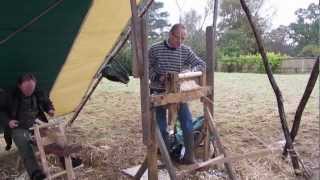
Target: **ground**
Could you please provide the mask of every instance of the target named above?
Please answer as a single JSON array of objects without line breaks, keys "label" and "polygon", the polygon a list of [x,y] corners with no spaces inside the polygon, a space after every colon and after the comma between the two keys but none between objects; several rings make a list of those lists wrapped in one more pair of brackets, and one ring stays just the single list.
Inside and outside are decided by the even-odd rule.
[{"label": "ground", "polygon": [[[120,173],[121,169],[131,167],[142,162],[145,155],[146,149],[142,142],[142,137],[140,113],[139,80],[132,80],[127,86],[103,80],[78,118],[68,132],[70,140],[81,144],[83,148],[80,154],[85,166],[78,174],[80,179],[94,180],[99,179],[129,179]],[[229,154],[241,154],[265,148],[261,141],[268,145],[279,144],[284,138],[282,131],[277,109],[277,103],[273,92],[265,74],[230,73],[215,73],[215,120],[224,145]],[[319,82],[315,88],[304,111],[301,125],[295,145],[301,158],[307,167],[319,167],[320,158],[319,153]],[[237,175],[241,179],[259,180],[270,179],[278,180],[289,179],[295,179],[291,165],[289,160],[282,160],[280,154],[273,154],[268,156],[239,161],[233,164]],[[290,128],[297,107],[310,75],[274,75],[283,95],[285,110]],[[0,179],[11,179],[22,172],[15,169],[16,149],[9,152],[3,152],[4,146],[2,138],[0,144]],[[196,101],[191,103],[191,107],[194,116],[202,115],[202,108],[200,102]],[[216,179],[209,176],[208,173],[199,172],[194,175],[190,175],[188,179]],[[63,117],[68,120],[69,116]]]}]

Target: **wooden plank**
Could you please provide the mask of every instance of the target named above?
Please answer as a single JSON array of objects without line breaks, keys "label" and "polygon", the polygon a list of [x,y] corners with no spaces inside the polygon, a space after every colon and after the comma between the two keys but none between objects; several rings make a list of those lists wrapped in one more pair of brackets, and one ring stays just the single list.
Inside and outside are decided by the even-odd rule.
[{"label": "wooden plank", "polygon": [[158,178],[157,158],[157,150],[156,131],[156,127],[155,122],[156,124],[155,117],[155,112],[156,111],[152,110],[152,115],[150,119],[151,120],[150,129],[150,141],[153,143],[149,143],[147,147],[148,149],[147,159],[148,163],[148,179],[155,180],[159,179]]},{"label": "wooden plank", "polygon": [[160,95],[151,95],[150,98],[150,102],[153,103],[153,106],[160,106],[175,103],[185,102],[188,101],[201,98],[201,97],[206,96],[210,93],[211,89],[210,87],[200,87],[199,89],[195,90],[188,91],[177,93],[172,93]]},{"label": "wooden plank", "polygon": [[[71,158],[69,154],[68,156],[64,156],[64,158],[67,174],[68,180],[74,180],[76,179],[75,174],[73,170],[73,168]],[[60,122],[59,126],[59,130],[62,136],[61,139],[62,137],[62,139],[65,143],[66,145],[67,139],[65,135],[65,130],[62,124]]]},{"label": "wooden plank", "polygon": [[[206,109],[209,117],[209,121],[208,122],[210,132],[213,135],[218,148],[219,148],[219,152],[220,152],[225,156],[223,157],[228,157],[227,152],[225,151],[221,141],[220,138],[218,131],[213,122],[213,118],[210,112],[209,108]],[[233,180],[234,179],[236,179],[236,177],[234,173],[230,163],[229,162],[225,162],[224,165],[227,171],[229,178]]]},{"label": "wooden plank", "polygon": [[205,116],[205,121],[204,128],[205,126],[204,130],[205,134],[204,145],[204,158],[203,158],[205,161],[209,159],[210,147],[209,141],[210,135],[208,127],[208,123],[206,119],[206,118]]},{"label": "wooden plank", "polygon": [[77,179],[75,177],[75,173],[74,173],[71,159],[70,154],[69,156],[65,156],[64,159],[66,168],[67,176],[68,180],[73,180]]},{"label": "wooden plank", "polygon": [[39,151],[40,155],[40,158],[42,166],[44,172],[47,176],[47,179],[50,180],[51,180],[51,177],[49,171],[48,164],[44,150],[44,148],[42,142],[40,131],[38,125],[35,125],[34,132],[36,140],[37,147]]},{"label": "wooden plank", "polygon": [[229,163],[237,161],[244,159],[259,157],[260,157],[275,153],[279,153],[281,152],[281,148],[276,148],[278,149],[269,149],[261,150],[249,153],[242,155],[237,155],[226,157],[222,155],[219,156],[213,159],[208,160],[200,163],[198,163],[184,167],[184,169],[178,172],[177,175],[177,176],[181,176],[186,173],[188,173],[201,168],[206,167],[210,165],[221,164],[225,163]]},{"label": "wooden plank", "polygon": [[161,158],[162,156],[163,161],[165,164],[167,170],[168,170],[170,177],[171,180],[175,180],[176,178],[176,171],[171,160],[168,150],[162,137],[159,127],[156,125],[155,129],[156,131],[156,135],[157,141],[159,145],[161,153]]},{"label": "wooden plank", "polygon": [[151,133],[150,126],[151,122],[150,121],[152,115],[151,114],[150,94],[149,83],[149,69],[148,48],[148,44],[146,24],[146,20],[143,18],[139,18],[140,23],[141,27],[141,33],[143,38],[141,40],[142,49],[143,57],[143,73],[141,74],[140,81],[140,87],[141,107],[142,126],[143,138],[143,142],[146,146],[147,145],[154,142],[149,139],[148,139]]}]

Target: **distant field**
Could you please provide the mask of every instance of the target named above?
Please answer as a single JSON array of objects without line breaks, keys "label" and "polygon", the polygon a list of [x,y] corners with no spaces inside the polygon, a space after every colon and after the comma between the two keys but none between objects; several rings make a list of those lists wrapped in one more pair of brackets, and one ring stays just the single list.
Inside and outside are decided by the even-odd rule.
[{"label": "distant field", "polygon": [[[80,174],[82,179],[125,179],[129,179],[120,173],[121,169],[133,166],[142,162],[146,150],[141,141],[142,137],[141,131],[139,85],[139,80],[133,78],[128,85],[124,85],[103,80],[72,128],[68,130],[71,139],[82,144],[84,148],[81,154],[86,166],[84,171]],[[278,114],[276,99],[266,75],[262,74],[230,73],[215,73],[215,119],[222,138],[223,143],[229,153],[234,154],[240,154],[264,148],[257,138],[269,145],[275,144],[284,139]],[[301,127],[295,143],[299,153],[308,166],[317,167],[320,161],[319,150],[319,81],[318,81],[303,115]],[[273,180],[294,179],[294,177],[290,163],[281,160],[278,153],[270,156],[240,161],[234,164],[239,179]],[[283,94],[285,109],[290,126],[294,116],[295,111],[304,91],[309,75],[275,75],[276,80]],[[194,101],[191,105],[194,116],[202,114],[200,102]],[[191,179],[209,179],[198,174],[189,177]],[[14,152],[0,154],[0,162],[6,155],[13,156]],[[0,168],[10,169],[8,165],[0,164]],[[95,147],[99,150],[93,150],[91,146]],[[11,170],[6,173],[16,172]]]}]

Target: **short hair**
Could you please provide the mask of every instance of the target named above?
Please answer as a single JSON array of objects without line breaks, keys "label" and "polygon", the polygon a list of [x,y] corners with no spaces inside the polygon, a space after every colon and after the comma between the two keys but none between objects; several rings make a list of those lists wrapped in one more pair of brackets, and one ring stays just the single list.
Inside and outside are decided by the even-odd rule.
[{"label": "short hair", "polygon": [[177,23],[178,24],[174,24],[171,28],[169,32],[171,33],[175,32],[179,29],[186,29],[186,28],[183,24]]},{"label": "short hair", "polygon": [[35,76],[31,73],[26,73],[22,75],[18,78],[17,83],[17,85],[21,85],[23,82],[32,80],[36,82],[37,81]]}]

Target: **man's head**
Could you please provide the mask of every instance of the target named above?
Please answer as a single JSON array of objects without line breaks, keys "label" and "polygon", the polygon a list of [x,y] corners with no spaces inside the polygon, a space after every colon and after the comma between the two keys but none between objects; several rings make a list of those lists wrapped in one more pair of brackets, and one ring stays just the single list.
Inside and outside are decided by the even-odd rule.
[{"label": "man's head", "polygon": [[37,81],[34,75],[30,73],[27,73],[19,77],[18,82],[17,80],[17,85],[21,92],[26,96],[31,96],[35,90]]},{"label": "man's head", "polygon": [[169,33],[169,39],[168,37],[169,44],[171,47],[176,48],[180,47],[183,42],[186,38],[187,36],[187,32],[185,26],[181,24],[176,24],[174,25],[173,25]]}]

